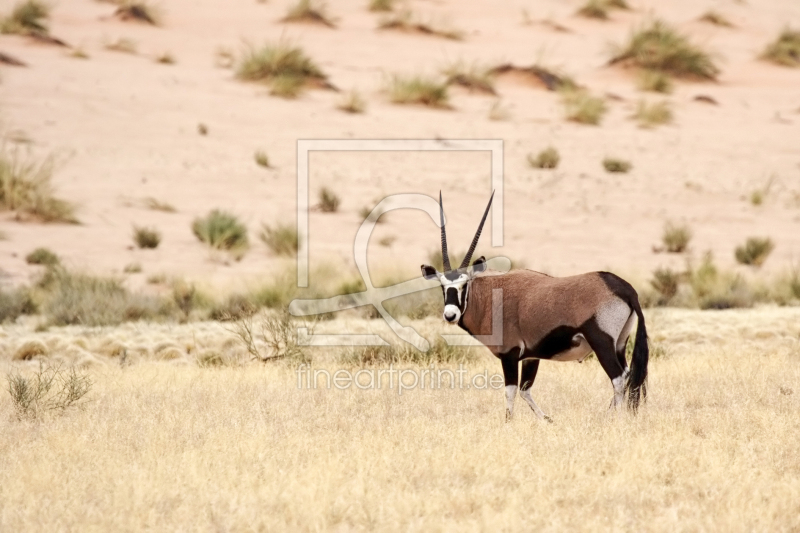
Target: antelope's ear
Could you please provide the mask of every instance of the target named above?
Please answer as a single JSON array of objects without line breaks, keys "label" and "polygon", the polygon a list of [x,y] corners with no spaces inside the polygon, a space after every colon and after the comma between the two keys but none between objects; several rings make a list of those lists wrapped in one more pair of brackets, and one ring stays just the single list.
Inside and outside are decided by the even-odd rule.
[{"label": "antelope's ear", "polygon": [[474,261],[471,268],[473,273],[479,273],[484,271],[487,269],[487,265],[486,260],[484,256],[480,256],[479,258]]},{"label": "antelope's ear", "polygon": [[433,267],[429,265],[421,265],[421,269],[423,277],[428,280],[434,280],[434,279],[438,280],[439,276],[437,270]]}]

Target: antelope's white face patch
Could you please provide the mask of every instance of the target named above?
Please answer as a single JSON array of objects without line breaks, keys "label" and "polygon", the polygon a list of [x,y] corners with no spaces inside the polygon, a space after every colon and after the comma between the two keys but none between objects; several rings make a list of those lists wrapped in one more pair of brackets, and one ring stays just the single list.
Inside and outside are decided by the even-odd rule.
[{"label": "antelope's white face patch", "polygon": [[461,274],[454,279],[449,279],[447,274],[441,274],[439,278],[443,290],[445,303],[443,314],[443,318],[446,322],[453,323],[457,323],[460,319],[462,315],[465,302],[464,293],[466,285],[470,277],[466,274]]}]

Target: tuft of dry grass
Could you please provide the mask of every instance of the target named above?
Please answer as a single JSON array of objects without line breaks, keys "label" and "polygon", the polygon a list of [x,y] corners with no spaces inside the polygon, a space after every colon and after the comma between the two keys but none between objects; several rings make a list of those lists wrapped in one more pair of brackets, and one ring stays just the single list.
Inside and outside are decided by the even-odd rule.
[{"label": "tuft of dry grass", "polygon": [[151,197],[146,197],[143,201],[146,208],[152,210],[170,213],[174,213],[177,212],[176,208],[167,202],[161,201],[155,198]]},{"label": "tuft of dry grass", "polygon": [[543,169],[556,169],[560,161],[560,156],[557,150],[552,146],[540,151],[534,158],[533,154],[528,154],[527,159],[529,165],[534,168]]},{"label": "tuft of dry grass", "polygon": [[202,242],[208,245],[211,249],[227,251],[237,260],[241,259],[249,247],[247,228],[235,215],[215,208],[207,216],[195,219],[192,225],[192,230],[195,236]]},{"label": "tuft of dry grass", "polygon": [[31,264],[47,266],[54,266],[60,264],[60,257],[48,248],[40,247],[27,254],[25,258],[27,264]]},{"label": "tuft of dry grass", "polygon": [[602,20],[608,19],[608,14],[609,8],[608,3],[604,0],[588,0],[577,12],[578,15],[588,18],[592,18]]},{"label": "tuft of dry grass", "polygon": [[720,71],[711,55],[698,46],[690,42],[688,38],[680,33],[662,20],[656,19],[648,26],[637,29],[631,34],[627,43],[618,47],[609,64],[622,63],[645,69],[663,72],[672,76],[705,80],[715,80]]},{"label": "tuft of dry grass", "polygon": [[29,315],[34,314],[38,310],[36,302],[32,298],[30,289],[24,288],[17,288],[9,290],[0,287],[0,324],[14,320],[23,315]]},{"label": "tuft of dry grass", "polygon": [[296,4],[290,6],[285,17],[281,20],[284,22],[295,22],[319,24],[331,28],[336,28],[335,24],[327,11],[327,5],[323,2],[319,0],[298,0]]},{"label": "tuft of dry grass", "polygon": [[308,57],[302,49],[282,40],[275,43],[265,45],[260,48],[248,47],[236,66],[236,77],[245,81],[265,83],[271,87],[271,94],[282,97],[293,98],[300,94],[302,90],[310,86],[329,88],[326,76],[316,64]]},{"label": "tuft of dry grass", "polygon": [[298,236],[296,226],[289,224],[278,224],[274,227],[270,226],[266,224],[262,224],[262,229],[259,235],[260,239],[267,245],[274,254],[279,255],[291,256],[296,254],[298,249]]},{"label": "tuft of dry grass", "polygon": [[617,158],[611,157],[605,157],[602,162],[603,166],[607,172],[614,173],[626,173],[630,171],[633,165],[628,161]]},{"label": "tuft of dry grass", "polygon": [[7,34],[36,35],[47,35],[49,31],[47,24],[47,20],[50,15],[50,5],[40,0],[25,0],[16,4],[10,14],[0,20],[0,33]]},{"label": "tuft of dry grass", "polygon": [[486,94],[495,95],[497,94],[494,84],[494,69],[474,64],[469,65],[463,62],[459,61],[443,69],[443,73],[446,77],[446,83],[449,85],[457,85],[466,88],[471,92],[474,91]]},{"label": "tuft of dry grass", "polygon": [[713,10],[709,10],[702,15],[698,20],[711,24],[718,26],[732,28],[734,25],[723,15],[718,12]]},{"label": "tuft of dry grass", "polygon": [[388,79],[388,89],[391,101],[398,104],[417,104],[440,109],[450,109],[447,84],[433,79],[418,75],[411,76],[395,74]]},{"label": "tuft of dry grass", "polygon": [[254,153],[254,157],[255,163],[259,166],[266,168],[271,168],[269,158],[265,151],[259,149]]},{"label": "tuft of dry grass", "polygon": [[369,3],[368,10],[374,12],[388,12],[393,11],[395,6],[396,0],[370,0]]},{"label": "tuft of dry grass", "polygon": [[766,60],[779,65],[793,67],[800,67],[800,30],[796,30],[786,27],[780,34],[775,41],[769,44],[761,55],[762,59]]},{"label": "tuft of dry grass", "polygon": [[135,262],[127,264],[123,268],[123,273],[128,274],[133,274],[140,273],[144,270],[141,264],[142,263]]},{"label": "tuft of dry grass", "polygon": [[175,57],[169,52],[165,52],[155,57],[155,61],[160,64],[171,65],[176,63]]},{"label": "tuft of dry grass", "polygon": [[107,43],[104,47],[106,50],[130,54],[137,54],[137,45],[135,41],[129,38],[120,37],[116,41]]},{"label": "tuft of dry grass", "polygon": [[775,247],[774,242],[769,237],[749,237],[743,245],[736,247],[734,255],[736,260],[741,264],[759,267],[765,262]]},{"label": "tuft of dry grass", "polygon": [[595,125],[599,125],[608,108],[605,102],[602,98],[592,96],[588,91],[580,89],[563,89],[559,91],[564,107],[567,120],[582,124]]},{"label": "tuft of dry grass", "polygon": [[16,372],[7,375],[7,390],[11,398],[14,410],[18,420],[32,420],[41,419],[49,413],[62,413],[68,408],[80,406],[85,395],[91,390],[92,380],[86,373],[80,372],[73,366],[65,371],[60,365],[40,364],[39,369],[28,376],[20,372]]},{"label": "tuft of dry grass", "polygon": [[349,91],[342,96],[337,105],[338,109],[351,114],[361,114],[365,112],[367,106],[366,101],[357,90],[354,89]]},{"label": "tuft of dry grass", "polygon": [[638,85],[640,90],[668,94],[672,92],[673,88],[673,84],[671,78],[666,73],[655,70],[643,69],[638,76]]},{"label": "tuft of dry grass", "polygon": [[156,26],[160,25],[162,18],[162,14],[161,10],[146,0],[122,0],[114,14],[122,20],[140,22]]},{"label": "tuft of dry grass", "polygon": [[463,40],[464,34],[462,31],[454,28],[448,23],[425,20],[419,15],[411,11],[406,9],[384,18],[379,24],[378,29],[383,30],[390,30],[434,36],[452,40]]},{"label": "tuft of dry grass", "polygon": [[687,250],[688,245],[692,237],[692,232],[689,226],[684,224],[676,224],[668,221],[665,225],[662,236],[662,241],[667,252],[674,253],[681,253]]},{"label": "tuft of dry grass", "polygon": [[319,192],[319,202],[318,206],[321,211],[325,213],[333,213],[337,212],[341,203],[341,198],[328,187],[322,187]]},{"label": "tuft of dry grass", "polygon": [[640,127],[645,128],[650,128],[672,122],[673,118],[673,113],[669,102],[665,100],[660,102],[649,103],[644,100],[640,100],[633,118],[638,121]]},{"label": "tuft of dry grass", "polygon": [[150,227],[146,227],[134,226],[133,231],[133,240],[137,247],[143,249],[153,249],[157,248],[161,241],[161,233],[156,228]]}]

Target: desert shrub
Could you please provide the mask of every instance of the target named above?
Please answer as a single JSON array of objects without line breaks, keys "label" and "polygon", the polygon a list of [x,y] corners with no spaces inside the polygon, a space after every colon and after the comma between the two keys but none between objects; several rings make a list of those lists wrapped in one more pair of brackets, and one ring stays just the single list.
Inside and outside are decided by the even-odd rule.
[{"label": "desert shrub", "polygon": [[436,288],[415,292],[387,300],[383,304],[385,309],[393,316],[406,316],[411,319],[420,319],[428,317],[440,317],[442,313],[444,304],[441,290]]},{"label": "desert shrub", "polygon": [[47,248],[39,247],[28,254],[25,259],[28,264],[32,264],[50,266],[58,265],[60,262],[59,256]]},{"label": "desert shrub", "polygon": [[192,283],[178,279],[174,279],[171,284],[171,305],[179,311],[181,321],[185,321],[189,319],[193,313],[213,308],[214,303],[208,295],[201,291]]},{"label": "desert shrub", "polygon": [[325,85],[327,77],[320,69],[305,53],[302,49],[282,40],[275,43],[266,44],[259,48],[248,47],[236,66],[236,75],[240,80],[265,83],[271,86],[272,92],[280,96],[295,96],[304,88],[315,83]]},{"label": "desert shrub", "polygon": [[389,79],[388,86],[391,102],[399,104],[418,104],[438,108],[449,108],[449,97],[447,89],[447,84],[428,78],[421,76],[408,76],[395,74]]},{"label": "desert shrub", "polygon": [[161,15],[160,10],[150,3],[143,0],[122,0],[115,12],[116,16],[123,20],[132,20],[142,22],[153,25],[160,25]]},{"label": "desert shrub", "polygon": [[461,40],[463,37],[463,32],[447,24],[439,22],[427,21],[423,20],[418,14],[406,9],[385,18],[379,23],[379,29],[386,30],[393,30],[435,36],[453,40]]},{"label": "desert shrub", "polygon": [[[343,351],[340,355],[340,362],[345,365],[362,367],[369,366],[387,366],[391,364],[411,364],[425,366],[432,364],[449,364],[466,363],[474,361],[476,357],[474,351],[468,347],[450,346],[442,338],[437,338],[428,351],[423,352],[406,343],[399,345],[391,345],[354,347]],[[442,377],[442,384],[447,384],[452,376],[446,375]]]},{"label": "desert shrub", "polygon": [[576,12],[580,15],[584,17],[604,20],[608,18],[608,14],[609,6],[605,0],[589,0]]},{"label": "desert shrub", "polygon": [[161,233],[156,228],[133,226],[133,239],[136,245],[140,248],[152,249],[157,248],[161,240]]},{"label": "desert shrub", "polygon": [[222,302],[212,307],[210,311],[209,318],[213,320],[224,321],[232,321],[239,320],[246,317],[251,316],[256,313],[258,309],[256,305],[247,295],[239,294],[232,294]]},{"label": "desert shrub", "polygon": [[644,69],[639,73],[638,82],[639,88],[644,91],[648,91],[668,94],[672,92],[673,88],[673,84],[671,78],[663,72],[655,70]]},{"label": "desert shrub", "polygon": [[664,21],[656,19],[647,26],[634,31],[625,45],[619,47],[611,60],[611,64],[623,62],[640,68],[664,72],[674,76],[701,79],[715,79],[720,71],[711,56],[699,47],[695,45]]},{"label": "desert shrub", "polygon": [[192,231],[199,240],[213,249],[228,251],[238,258],[242,257],[249,245],[246,226],[239,221],[237,217],[227,212],[215,209],[205,217],[195,219],[192,225]]},{"label": "desert shrub", "polygon": [[388,12],[394,10],[394,5],[396,0],[370,0],[369,5],[369,10],[373,12]]},{"label": "desert shrub", "polygon": [[234,333],[254,359],[264,362],[276,360],[282,360],[293,366],[302,363],[310,364],[311,360],[311,354],[300,346],[296,337],[296,329],[298,325],[290,314],[285,311],[262,314],[256,321],[253,317],[246,317],[234,323]]},{"label": "desert shrub", "polygon": [[678,225],[671,222],[668,222],[665,226],[662,239],[666,250],[671,253],[681,253],[686,250],[692,237],[692,230],[686,225]]},{"label": "desert shrub", "polygon": [[296,4],[290,6],[285,17],[283,19],[284,22],[303,22],[320,24],[332,28],[336,26],[328,14],[326,4],[317,0],[298,0]]},{"label": "desert shrub", "polygon": [[650,282],[651,287],[656,290],[659,295],[658,305],[667,305],[677,293],[682,275],[668,268],[658,268],[653,272],[653,276]]},{"label": "desert shrub", "polygon": [[470,65],[459,61],[443,69],[443,73],[446,77],[446,83],[449,85],[457,85],[465,88],[469,90],[493,95],[497,94],[494,84],[494,73],[493,69],[474,64]]},{"label": "desert shrub", "polygon": [[16,320],[20,316],[34,314],[37,310],[36,304],[31,296],[30,290],[26,288],[19,288],[8,290],[0,289],[0,323]]},{"label": "desert shrub", "polygon": [[166,202],[160,201],[152,197],[148,197],[143,200],[144,207],[152,210],[173,213],[177,211],[175,207],[170,204]]},{"label": "desert shrub", "polygon": [[703,14],[699,19],[700,21],[709,23],[715,25],[725,27],[733,27],[733,25],[728,19],[718,12],[713,10],[710,10]]},{"label": "desert shrub", "polygon": [[344,94],[337,105],[337,108],[348,113],[355,114],[365,113],[366,107],[366,102],[359,92],[355,90],[351,90]]},{"label": "desert shrub", "polygon": [[761,266],[766,260],[774,248],[774,243],[769,237],[749,237],[743,245],[736,247],[735,252],[735,258],[740,264],[755,266]]},{"label": "desert shrub", "polygon": [[165,52],[156,56],[155,61],[160,64],[172,65],[176,63],[175,57],[169,52]]},{"label": "desert shrub", "polygon": [[18,419],[38,419],[49,413],[62,412],[69,408],[81,405],[81,401],[91,389],[92,382],[88,375],[78,372],[73,366],[66,370],[60,366],[40,365],[39,369],[30,377],[26,377],[20,373],[15,373],[7,375],[8,384],[7,389],[11,397],[15,412]]},{"label": "desert shrub", "polygon": [[548,91],[576,90],[580,88],[572,78],[564,73],[552,68],[538,64],[527,67],[520,67],[510,63],[503,63],[491,68],[488,72],[495,76],[506,75],[510,74],[529,79],[535,82],[540,82]]},{"label": "desert shrub", "polygon": [[626,173],[630,171],[633,165],[628,161],[617,158],[607,157],[602,162],[603,166],[607,172],[614,173]]},{"label": "desert shrub", "polygon": [[324,187],[320,189],[319,196],[319,207],[322,212],[329,213],[337,212],[341,202],[341,198],[328,187]]},{"label": "desert shrub", "polygon": [[105,44],[105,49],[112,51],[130,54],[137,54],[137,43],[133,40],[129,38],[120,37],[116,41]]},{"label": "desert shrub", "polygon": [[19,215],[25,214],[45,222],[59,222],[76,223],[74,205],[55,196],[52,184],[52,176],[54,165],[54,159],[51,155],[41,160],[21,155],[20,151],[2,146],[0,150],[0,209],[17,211]]},{"label": "desert shrub", "polygon": [[560,161],[560,156],[557,150],[553,147],[548,147],[540,152],[535,158],[532,154],[528,154],[527,159],[528,162],[531,167],[541,169],[555,169],[558,165]]},{"label": "desert shrub", "polygon": [[265,151],[261,150],[257,150],[254,155],[254,159],[257,165],[266,168],[270,168],[270,162],[268,156]]},{"label": "desert shrub", "polygon": [[208,133],[208,127],[207,125],[203,123],[199,123],[197,127],[198,133],[202,136],[206,136]]},{"label": "desert shrub", "polygon": [[757,206],[762,205],[765,197],[764,190],[758,189],[752,192],[750,196],[750,201],[752,205]]},{"label": "desert shrub", "polygon": [[259,235],[260,239],[269,247],[271,251],[277,255],[286,255],[288,256],[296,254],[298,247],[298,236],[296,227],[290,224],[277,224],[274,228],[266,224],[262,224],[262,230]]},{"label": "desert shrub", "polygon": [[720,271],[714,262],[713,257],[710,252],[705,254],[701,263],[697,268],[689,267],[687,276],[694,301],[699,309],[720,309],[743,308],[751,307],[757,301],[757,296],[746,280],[739,273]]},{"label": "desert shrub", "polygon": [[800,66],[800,30],[794,30],[790,28],[785,28],[773,43],[769,44],[761,55],[762,59],[784,66],[796,67]]},{"label": "desert shrub", "polygon": [[3,18],[0,22],[0,33],[7,34],[20,34],[25,35],[36,34],[45,35],[49,32],[46,21],[49,17],[50,11],[50,6],[46,3],[40,0],[25,0],[16,4],[10,14]]},{"label": "desert shrub", "polygon": [[598,125],[601,121],[603,116],[607,110],[607,106],[602,98],[592,96],[591,94],[584,90],[578,89],[562,89],[560,92],[565,110],[566,118],[571,121],[583,124]]},{"label": "desert shrub", "polygon": [[638,105],[634,117],[638,122],[640,127],[649,128],[671,122],[673,118],[673,114],[669,102],[665,101],[653,103],[648,103],[642,99]]},{"label": "desert shrub", "polygon": [[141,273],[143,270],[141,263],[134,262],[126,265],[123,269],[123,273],[132,274]]},{"label": "desert shrub", "polygon": [[373,214],[374,208],[367,206],[363,206],[359,211],[359,215],[362,219],[372,221],[377,224],[386,222],[386,217],[389,216],[382,212],[380,212]]}]

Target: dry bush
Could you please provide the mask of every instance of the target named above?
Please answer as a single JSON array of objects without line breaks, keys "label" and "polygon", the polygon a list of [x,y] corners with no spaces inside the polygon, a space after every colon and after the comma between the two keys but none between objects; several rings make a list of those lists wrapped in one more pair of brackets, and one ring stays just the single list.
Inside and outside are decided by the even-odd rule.
[{"label": "dry bush", "polygon": [[197,127],[198,133],[202,136],[206,136],[208,133],[208,127],[207,125],[203,123],[199,123]]},{"label": "dry bush", "polygon": [[369,0],[369,10],[373,12],[389,12],[394,10],[396,0]]},{"label": "dry bush", "polygon": [[246,226],[240,222],[236,216],[227,212],[215,209],[205,217],[195,219],[192,225],[192,231],[199,240],[215,250],[227,251],[237,260],[241,258],[247,250],[249,246]]},{"label": "dry bush", "polygon": [[[244,345],[250,355],[256,360],[266,362],[277,360],[281,360],[294,367],[301,363],[310,364],[312,359],[310,352],[299,346],[295,330],[300,326],[286,310],[278,312],[266,313],[258,318],[257,323],[254,323],[254,317],[247,317],[235,322],[233,332]],[[309,333],[313,333],[313,324],[304,323],[304,326],[309,328]]]},{"label": "dry bush", "polygon": [[119,37],[116,41],[105,44],[105,49],[112,51],[130,54],[137,54],[137,43],[133,40],[129,38]]},{"label": "dry bush", "polygon": [[656,305],[667,305],[677,293],[683,275],[668,268],[658,268],[653,273],[653,277],[650,281],[652,288],[656,290],[659,295],[659,299]]},{"label": "dry bush", "polygon": [[640,71],[638,78],[638,85],[640,90],[645,91],[649,91],[667,94],[671,93],[673,89],[673,84],[671,78],[666,73],[656,70],[645,69]]},{"label": "dry bush", "polygon": [[528,154],[527,159],[529,165],[534,168],[543,169],[556,169],[560,161],[560,156],[557,150],[552,146],[542,150],[535,158],[532,154]]},{"label": "dry bush", "polygon": [[709,10],[700,17],[699,18],[700,21],[709,23],[717,26],[726,27],[733,27],[733,24],[723,15],[718,12],[713,10]]},{"label": "dry bush", "polygon": [[712,80],[716,78],[720,71],[710,55],[678,32],[664,21],[656,19],[647,27],[641,28],[633,32],[625,45],[619,46],[609,64],[622,63],[645,69],[660,71],[678,77],[691,78],[703,80]]},{"label": "dry bush", "polygon": [[152,25],[159,25],[162,18],[162,14],[160,9],[145,0],[122,0],[114,14],[122,20],[131,20],[141,22]]},{"label": "dry bush", "polygon": [[157,248],[161,240],[161,233],[156,228],[150,227],[146,227],[134,226],[133,231],[133,239],[138,248],[146,249],[152,249]]},{"label": "dry bush", "polygon": [[446,83],[449,85],[457,85],[468,89],[470,92],[475,91],[487,94],[493,95],[497,94],[494,84],[494,78],[495,74],[493,68],[485,67],[475,64],[470,65],[460,61],[445,68],[442,72],[446,77]]},{"label": "dry bush", "polygon": [[279,255],[291,256],[296,254],[298,249],[298,236],[296,226],[289,224],[278,224],[274,228],[266,224],[262,224],[262,229],[259,235],[260,239],[267,245],[274,254]]},{"label": "dry bush", "polygon": [[341,199],[337,194],[327,187],[322,187],[319,192],[319,202],[318,206],[321,211],[325,213],[333,213],[337,212],[341,203]]},{"label": "dry bush", "polygon": [[344,94],[337,105],[338,109],[351,114],[360,114],[366,112],[366,102],[359,92],[354,89]]},{"label": "dry bush", "polygon": [[171,65],[176,63],[175,57],[169,52],[164,52],[156,57],[155,60],[157,63]]},{"label": "dry bush", "polygon": [[0,33],[7,34],[36,35],[47,35],[49,31],[46,20],[50,17],[50,5],[40,0],[24,0],[14,6],[12,12],[0,21]]},{"label": "dry bush", "polygon": [[645,128],[650,128],[672,122],[673,118],[673,113],[669,102],[665,100],[660,102],[649,103],[644,100],[640,100],[633,118],[638,121],[640,127]]},{"label": "dry bush", "polygon": [[177,211],[175,207],[168,203],[156,199],[152,197],[146,197],[143,201],[145,207],[152,210],[170,213],[174,213]]},{"label": "dry bush", "polygon": [[37,310],[37,306],[32,297],[30,291],[26,288],[19,288],[8,290],[0,289],[0,323],[16,320],[19,316],[35,314]]},{"label": "dry bush", "polygon": [[589,18],[604,20],[608,19],[608,14],[609,8],[608,3],[604,0],[588,0],[577,12],[578,15]]},{"label": "dry bush", "polygon": [[763,264],[774,249],[774,243],[769,237],[749,237],[743,245],[736,247],[735,252],[735,259],[741,264],[759,267]]},{"label": "dry bush", "polygon": [[49,266],[54,266],[60,264],[60,260],[57,254],[56,254],[47,248],[39,247],[28,254],[25,259],[27,264],[31,264]]},{"label": "dry bush", "polygon": [[324,2],[317,0],[298,0],[296,4],[290,6],[285,17],[281,20],[284,22],[299,22],[319,24],[331,28],[335,28],[335,24],[327,12],[327,7]]},{"label": "dry bush", "polygon": [[373,214],[374,208],[367,206],[363,206],[359,211],[359,217],[366,221],[370,221],[376,224],[385,223],[387,219],[387,214],[383,212],[378,212]]},{"label": "dry bush", "polygon": [[581,89],[564,89],[559,91],[561,96],[564,107],[567,120],[582,124],[599,125],[603,116],[607,111],[607,106],[605,102],[602,98],[592,96],[589,92]]},{"label": "dry bush", "polygon": [[140,273],[144,270],[141,264],[142,263],[135,262],[127,264],[123,268],[123,273],[128,274],[135,274]]},{"label": "dry bush", "polygon": [[602,161],[603,166],[607,172],[614,173],[626,173],[630,171],[633,165],[628,161],[617,158],[607,157]]},{"label": "dry bush", "polygon": [[73,58],[82,59],[89,59],[90,57],[88,53],[80,46],[76,46],[69,52],[68,56]]},{"label": "dry bush", "polygon": [[435,108],[450,109],[447,84],[436,80],[418,75],[412,76],[395,74],[389,78],[388,85],[388,89],[391,101],[398,104],[416,104],[423,105]]},{"label": "dry bush", "polygon": [[421,16],[409,10],[404,10],[384,18],[379,24],[378,28],[382,30],[393,30],[435,36],[453,40],[462,40],[464,35],[463,32],[450,26],[446,23],[423,20]]},{"label": "dry bush", "polygon": [[259,48],[248,47],[238,62],[236,69],[236,77],[245,81],[265,83],[271,87],[271,93],[278,96],[294,98],[307,87],[314,86],[329,88],[326,75],[320,69],[305,53],[302,49],[285,41],[281,40],[275,43],[267,44]]},{"label": "dry bush", "polygon": [[7,374],[8,389],[16,415],[19,420],[31,420],[40,419],[49,413],[62,412],[71,407],[80,406],[86,394],[91,390],[92,382],[88,375],[78,372],[74,366],[65,371],[61,366],[40,365],[38,370],[29,378],[20,373]]},{"label": "dry bush", "polygon": [[414,365],[427,366],[433,364],[467,364],[476,360],[476,350],[468,347],[451,346],[438,336],[427,352],[423,352],[408,344],[354,347],[342,352],[339,357],[339,362],[344,365],[358,367],[367,367],[372,366],[387,367],[391,365]]},{"label": "dry bush", "polygon": [[785,28],[774,42],[770,43],[762,53],[761,58],[779,65],[794,67],[800,67],[800,30],[794,30],[790,28]]},{"label": "dry bush", "polygon": [[682,253],[686,250],[692,237],[692,232],[688,225],[679,225],[671,222],[667,222],[664,228],[662,239],[666,250],[671,253]]},{"label": "dry bush", "polygon": [[4,145],[0,147],[0,209],[17,211],[18,216],[27,215],[43,222],[56,222],[77,223],[74,205],[55,196],[52,184],[52,176],[55,162],[52,155],[39,160],[29,155],[22,155],[20,149],[10,149]]},{"label": "dry bush", "polygon": [[222,303],[214,305],[210,310],[209,317],[211,320],[224,321],[232,321],[239,320],[254,315],[258,310],[257,306],[247,295],[239,294],[230,294]]},{"label": "dry bush", "polygon": [[268,155],[266,153],[264,150],[257,150],[254,154],[254,159],[257,165],[265,168],[269,168],[271,167]]}]

